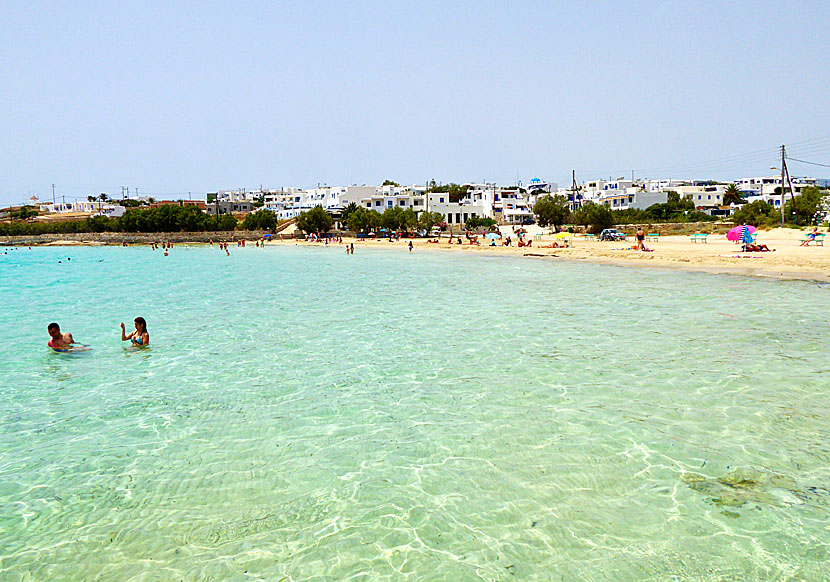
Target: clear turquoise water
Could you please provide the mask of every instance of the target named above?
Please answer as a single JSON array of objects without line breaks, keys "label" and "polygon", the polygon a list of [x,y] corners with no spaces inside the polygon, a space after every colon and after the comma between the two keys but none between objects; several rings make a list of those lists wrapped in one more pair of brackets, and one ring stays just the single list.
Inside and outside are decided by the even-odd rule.
[{"label": "clear turquoise water", "polygon": [[[830,365],[827,360],[830,286],[542,260],[357,249],[352,257],[335,248],[232,248],[230,258],[213,248],[175,248],[167,259],[146,248],[39,248],[0,255],[0,580],[21,580],[661,580],[828,580],[830,529]],[[45,325],[53,320],[95,349],[88,354],[50,354]],[[118,323],[145,316],[153,342],[147,351],[123,347]]]}]

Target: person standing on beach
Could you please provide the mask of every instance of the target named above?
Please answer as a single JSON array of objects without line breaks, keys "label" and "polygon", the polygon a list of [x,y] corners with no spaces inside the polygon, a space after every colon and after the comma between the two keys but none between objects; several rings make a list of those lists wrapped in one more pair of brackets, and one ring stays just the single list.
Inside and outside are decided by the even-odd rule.
[{"label": "person standing on beach", "polygon": [[642,227],[638,227],[635,235],[636,241],[635,248],[638,250],[644,250],[644,240],[645,234]]},{"label": "person standing on beach", "polygon": [[134,321],[135,330],[128,335],[125,334],[125,325],[123,322],[120,324],[121,328],[122,341],[126,341],[131,340],[133,345],[145,347],[149,345],[149,335],[147,331],[146,320],[142,317],[136,317]]},{"label": "person standing on beach", "polygon": [[413,249],[413,243],[410,239],[408,246],[410,254],[411,253]]},{"label": "person standing on beach", "polygon": [[47,329],[51,338],[47,345],[55,351],[64,351],[70,349],[73,343],[75,343],[71,333],[62,333],[59,324],[53,322],[48,325]]}]

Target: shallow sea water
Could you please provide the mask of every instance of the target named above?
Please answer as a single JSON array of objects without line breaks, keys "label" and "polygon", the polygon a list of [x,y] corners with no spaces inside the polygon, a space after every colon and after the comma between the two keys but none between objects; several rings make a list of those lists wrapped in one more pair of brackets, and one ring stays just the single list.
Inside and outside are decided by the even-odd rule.
[{"label": "shallow sea water", "polygon": [[[232,248],[230,258],[215,248],[175,247],[168,258],[147,248],[20,248],[0,257],[0,580],[22,580],[274,580],[297,581],[384,580],[722,581],[830,579],[830,367],[827,332],[830,292],[828,285],[596,265],[556,260],[359,249],[350,257],[337,248]],[[87,354],[51,354],[45,326],[53,320],[95,349]],[[120,343],[119,322],[146,317],[152,346],[138,351]]]}]

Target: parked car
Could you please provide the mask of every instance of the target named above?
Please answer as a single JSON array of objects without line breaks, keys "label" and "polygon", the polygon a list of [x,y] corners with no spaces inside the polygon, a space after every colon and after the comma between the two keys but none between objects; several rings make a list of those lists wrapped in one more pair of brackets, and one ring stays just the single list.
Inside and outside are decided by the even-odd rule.
[{"label": "parked car", "polygon": [[626,239],[627,235],[623,232],[613,228],[611,229],[605,229],[600,233],[599,238],[600,241],[621,241]]},{"label": "parked car", "polygon": [[531,225],[535,224],[535,220],[531,218],[527,218],[523,219],[521,224],[524,225]]}]

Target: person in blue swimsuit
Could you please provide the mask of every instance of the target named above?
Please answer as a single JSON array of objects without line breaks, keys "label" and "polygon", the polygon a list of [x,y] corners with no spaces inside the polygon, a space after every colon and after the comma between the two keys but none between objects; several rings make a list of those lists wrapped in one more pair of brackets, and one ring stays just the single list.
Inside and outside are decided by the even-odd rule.
[{"label": "person in blue swimsuit", "polygon": [[135,327],[134,331],[127,335],[125,332],[125,324],[121,322],[122,341],[131,341],[133,345],[138,346],[145,347],[149,345],[149,335],[147,331],[146,322],[143,317],[136,317],[134,321]]}]

